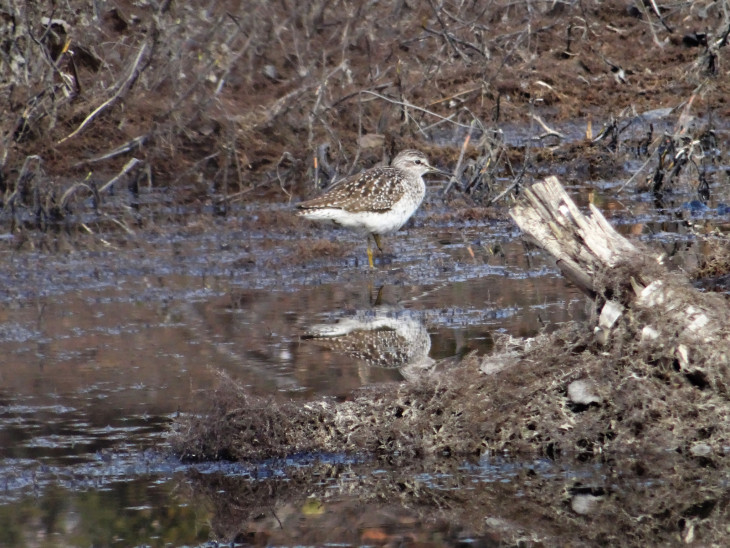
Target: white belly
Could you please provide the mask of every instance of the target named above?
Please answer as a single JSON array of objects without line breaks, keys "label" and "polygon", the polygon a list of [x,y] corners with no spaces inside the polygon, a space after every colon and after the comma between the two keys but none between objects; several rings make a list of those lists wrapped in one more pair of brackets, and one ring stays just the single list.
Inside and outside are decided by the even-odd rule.
[{"label": "white belly", "polygon": [[394,232],[401,228],[417,209],[422,201],[423,195],[417,200],[403,198],[389,210],[382,212],[348,212],[341,209],[331,208],[325,208],[303,211],[299,213],[306,218],[317,221],[332,221],[338,224],[364,233],[379,234],[386,234]]}]

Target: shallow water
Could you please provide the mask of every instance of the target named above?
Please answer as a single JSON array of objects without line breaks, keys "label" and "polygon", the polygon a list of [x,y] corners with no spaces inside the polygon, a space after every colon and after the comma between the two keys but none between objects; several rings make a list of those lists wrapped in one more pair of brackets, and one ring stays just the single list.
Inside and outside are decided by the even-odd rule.
[{"label": "shallow water", "polygon": [[[255,203],[206,227],[194,218],[157,232],[106,242],[51,252],[2,251],[0,334],[0,546],[73,545],[199,544],[210,539],[213,510],[191,494],[189,468],[164,456],[164,434],[175,413],[193,410],[218,383],[221,370],[258,393],[283,398],[346,397],[363,384],[402,381],[432,360],[491,350],[495,336],[527,337],[569,321],[588,317],[583,297],[562,278],[542,253],[525,246],[509,221],[443,221],[443,208],[433,196],[406,229],[387,239],[389,256],[382,257],[374,273],[363,266],[365,242],[347,232],[307,224],[294,230],[267,225],[250,230],[251,220],[265,208],[287,216],[286,208]],[[705,253],[692,233],[693,224],[727,230],[730,216],[720,200],[697,206],[691,196],[675,196],[660,208],[647,195],[616,196],[616,183],[569,189],[581,206],[595,202],[621,231],[660,246],[681,268],[693,268]],[[308,338],[345,327],[356,342],[375,333],[389,335],[390,351],[402,357],[399,368],[379,367],[358,348],[339,349],[332,343]],[[301,238],[343,240],[348,246],[344,254],[296,261]],[[497,481],[511,481],[514,462],[490,467]],[[217,466],[202,473],[222,472],[231,477],[250,476],[250,469]],[[416,531],[420,524],[406,520],[405,529]],[[484,472],[464,473],[467,480]],[[535,473],[548,473],[542,464]]]}]

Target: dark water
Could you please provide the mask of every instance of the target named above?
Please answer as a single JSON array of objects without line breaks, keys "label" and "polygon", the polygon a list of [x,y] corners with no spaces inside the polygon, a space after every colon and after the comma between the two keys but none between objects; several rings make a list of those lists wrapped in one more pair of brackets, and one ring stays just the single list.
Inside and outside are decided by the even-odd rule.
[{"label": "dark water", "polygon": [[[346,257],[293,260],[302,236],[267,225],[257,230],[241,229],[236,216],[207,226],[177,224],[154,234],[140,234],[105,245],[98,243],[49,252],[12,251],[6,238],[0,283],[0,546],[112,546],[201,544],[221,533],[215,526],[220,509],[191,491],[191,469],[164,455],[164,433],[175,415],[206,399],[223,371],[256,392],[290,398],[343,397],[367,383],[404,381],[409,369],[382,368],[302,337],[332,326],[385,329],[421,346],[404,352],[404,363],[490,351],[496,336],[524,337],[588,315],[582,296],[561,278],[542,253],[526,247],[509,221],[442,221],[437,206],[419,212],[411,227],[387,240],[393,256],[373,272],[363,267],[364,243],[353,234],[306,225],[303,238],[339,238],[353,245]],[[580,204],[596,203],[621,232],[651,241],[688,270],[703,259],[704,250],[693,234],[693,224],[727,230],[730,216],[719,202],[704,206],[686,195],[661,209],[645,194],[616,199],[616,183],[570,189]],[[491,482],[513,481],[515,463],[483,463],[442,474],[425,469],[417,479],[432,486],[435,478],[461,478],[456,490],[481,482],[487,468]],[[395,527],[392,513],[355,534],[341,534],[344,543],[376,542],[361,531],[424,531],[425,526],[405,514]],[[429,534],[473,543],[468,530],[430,528]],[[255,481],[262,473],[236,467],[216,469],[227,477]],[[322,512],[306,502],[286,515],[308,519]],[[236,214],[248,220],[264,207],[284,212],[280,206],[252,205]],[[545,463],[522,463],[538,474],[560,474]],[[346,490],[340,489],[337,505],[351,505]],[[338,463],[338,479],[349,464]]]}]

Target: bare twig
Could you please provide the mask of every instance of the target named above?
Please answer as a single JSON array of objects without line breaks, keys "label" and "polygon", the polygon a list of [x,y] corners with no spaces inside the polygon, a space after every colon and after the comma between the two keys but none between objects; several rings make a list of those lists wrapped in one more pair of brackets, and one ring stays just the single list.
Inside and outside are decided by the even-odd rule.
[{"label": "bare twig", "polygon": [[48,18],[46,28],[40,38],[36,38],[30,28],[28,28],[28,34],[33,41],[43,53],[42,57],[46,62],[58,76],[62,84],[66,87],[69,92],[73,91],[66,78],[59,68],[57,62],[59,60],[53,60],[50,55],[47,48],[42,43],[51,29],[53,21],[53,11]]},{"label": "bare twig", "polygon": [[115,94],[109,99],[103,103],[84,119],[77,129],[62,139],[56,143],[61,144],[79,133],[101,112],[119,99],[132,85],[138,75],[137,70],[143,55],[147,48],[147,44],[143,44],[139,51],[127,78],[118,88]]},{"label": "bare twig", "polygon": [[513,183],[497,196],[489,200],[486,205],[490,205],[497,202],[512,191],[521,184],[523,178],[526,171],[526,163]]},{"label": "bare twig", "polygon": [[542,119],[539,115],[530,112],[530,116],[546,131],[546,134],[539,137],[539,138],[543,138],[549,136],[553,136],[558,137],[565,140],[565,135],[549,127]]},{"label": "bare twig", "polygon": [[131,158],[117,175],[111,179],[106,183],[99,189],[99,193],[103,192],[114,184],[123,176],[128,173],[136,166],[141,162],[136,158]]},{"label": "bare twig", "polygon": [[279,169],[281,164],[284,160],[288,160],[293,163],[294,159],[293,157],[288,151],[284,151],[281,156],[276,166],[276,172],[277,178],[279,182],[281,190],[285,193],[291,203],[292,195],[290,192],[285,189],[283,180],[282,180]]},{"label": "bare twig", "polygon": [[435,117],[443,121],[447,121],[456,126],[461,127],[469,130],[471,126],[454,121],[447,117],[442,116],[430,110],[412,104],[406,101],[400,101],[369,90],[362,90],[360,93],[368,94],[391,103],[408,108],[420,111]]},{"label": "bare twig", "polygon": [[653,10],[660,21],[665,28],[668,32],[673,33],[673,29],[668,25],[661,14],[661,13],[658,6],[657,5],[655,0],[650,0]]},{"label": "bare twig", "polygon": [[453,183],[456,179],[460,172],[461,167],[465,153],[471,138],[474,122],[472,122],[468,133],[462,145],[459,158],[453,172],[448,184],[443,194],[447,195]]},{"label": "bare twig", "polygon": [[443,36],[446,41],[454,52],[465,62],[469,62],[464,54],[454,43],[453,37],[449,33],[446,25],[442,19],[437,8],[434,4],[432,0],[428,0],[429,3],[436,18],[442,29],[441,33],[428,29],[424,26],[423,28],[429,32]]},{"label": "bare twig", "polygon": [[[24,184],[39,174],[41,170],[42,158],[38,155],[28,155],[24,161],[20,173],[17,177],[15,187],[11,193],[3,199],[3,210],[10,209],[14,215],[16,198],[22,194]],[[31,161],[35,161],[35,170],[31,171],[30,165]]]},{"label": "bare twig", "polygon": [[482,89],[482,86],[476,86],[459,92],[451,95],[447,97],[441,98],[430,103],[426,106],[431,106],[455,99],[464,95],[466,95]]},{"label": "bare twig", "polygon": [[643,171],[647,166],[653,159],[653,155],[650,155],[648,159],[644,163],[621,187],[619,187],[618,192],[623,192],[624,188],[634,181],[639,174],[643,172]]},{"label": "bare twig", "polygon": [[[653,38],[654,43],[659,47],[663,49],[664,44],[660,41],[657,34],[648,12],[646,5],[642,2],[636,2],[635,4],[642,13],[646,19]],[[651,0],[652,9],[658,17],[662,23],[669,32],[673,32],[666,25],[663,20],[661,16],[654,0]]]},{"label": "bare twig", "polygon": [[134,236],[135,232],[129,228],[127,224],[116,218],[108,215],[104,215],[103,217],[120,227],[121,229],[129,235]]},{"label": "bare twig", "polygon": [[62,208],[66,207],[69,199],[80,189],[86,189],[98,200],[101,193],[105,191],[119,180],[123,176],[129,172],[133,168],[140,163],[139,159],[131,158],[117,175],[105,183],[102,187],[98,189],[94,186],[90,185],[85,182],[80,182],[73,185],[64,192],[59,202],[60,207]]},{"label": "bare twig", "polygon": [[73,185],[67,189],[61,197],[59,204],[61,208],[65,208],[68,201],[75,192],[80,189],[83,188],[87,190],[93,195],[94,191],[91,186],[83,182],[80,182]]},{"label": "bare twig", "polygon": [[146,143],[150,136],[148,133],[144,135],[141,135],[130,140],[113,150],[96,157],[82,160],[74,164],[73,167],[77,167],[84,164],[96,163],[102,161],[110,159],[140,147]]}]

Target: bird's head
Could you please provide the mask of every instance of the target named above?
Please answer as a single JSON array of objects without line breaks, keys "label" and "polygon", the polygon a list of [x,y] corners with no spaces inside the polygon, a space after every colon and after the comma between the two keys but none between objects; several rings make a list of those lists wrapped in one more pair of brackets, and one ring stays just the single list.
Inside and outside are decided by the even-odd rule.
[{"label": "bird's head", "polygon": [[450,175],[450,174],[431,165],[426,155],[419,151],[413,150],[403,150],[393,160],[391,166],[414,173],[415,173],[419,176],[429,173],[440,173],[446,175]]}]

